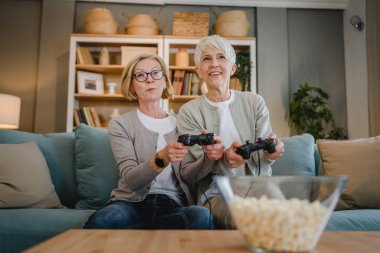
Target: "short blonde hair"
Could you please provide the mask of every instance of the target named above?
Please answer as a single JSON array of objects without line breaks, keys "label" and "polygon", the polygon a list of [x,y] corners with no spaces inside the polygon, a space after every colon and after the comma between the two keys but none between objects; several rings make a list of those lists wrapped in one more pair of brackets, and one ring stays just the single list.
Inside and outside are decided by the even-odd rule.
[{"label": "short blonde hair", "polygon": [[215,48],[225,53],[229,61],[233,64],[235,64],[236,60],[236,54],[234,49],[229,41],[223,38],[218,35],[212,35],[202,38],[201,40],[197,45],[195,50],[194,59],[195,64],[197,67],[200,63],[201,57],[202,52],[207,51],[208,48]]},{"label": "short blonde hair", "polygon": [[155,60],[159,63],[162,70],[163,70],[164,76],[166,80],[166,86],[163,92],[161,97],[162,99],[173,98],[174,91],[169,77],[168,70],[161,57],[155,54],[147,53],[143,53],[138,55],[131,59],[125,67],[122,74],[121,79],[121,92],[123,96],[129,100],[138,99],[136,93],[131,90],[132,86],[133,78],[133,72],[136,65],[138,63],[142,60],[146,59],[150,59]]}]

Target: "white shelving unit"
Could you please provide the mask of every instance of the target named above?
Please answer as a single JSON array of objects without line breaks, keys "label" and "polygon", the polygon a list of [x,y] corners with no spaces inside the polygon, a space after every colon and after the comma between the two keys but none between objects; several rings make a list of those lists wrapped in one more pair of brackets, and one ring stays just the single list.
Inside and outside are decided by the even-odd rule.
[{"label": "white shelving unit", "polygon": [[[163,56],[163,36],[142,36],[120,35],[101,35],[79,34],[72,34],[70,42],[69,75],[67,111],[66,130],[71,132],[73,129],[74,108],[78,108],[81,106],[87,106],[98,101],[97,103],[103,103],[102,108],[109,107],[122,107],[122,104],[133,103],[126,100],[120,95],[113,96],[105,95],[94,95],[80,94],[76,93],[76,76],[77,70],[82,70],[92,72],[100,73],[104,75],[114,76],[114,78],[120,77],[123,69],[121,62],[121,54],[119,49],[122,46],[143,46],[156,47],[158,55]],[[96,53],[101,50],[99,49],[105,46],[111,48],[110,53],[114,53],[117,60],[109,65],[80,65],[76,64],[76,48],[79,46],[86,47]]]},{"label": "white shelving unit", "polygon": [[[199,37],[183,37],[167,35],[151,36],[108,35],[74,34],[71,36],[70,47],[69,72],[68,95],[66,130],[69,132],[73,130],[74,108],[94,107],[103,119],[103,122],[108,122],[109,116],[114,108],[118,108],[121,114],[122,113],[137,105],[137,101],[127,101],[119,92],[114,96],[108,95],[106,91],[104,95],[99,95],[81,94],[77,92],[77,85],[76,78],[78,70],[98,73],[102,74],[104,78],[104,84],[110,80],[120,83],[119,79],[123,70],[121,63],[121,46],[156,47],[158,55],[162,57],[170,70],[182,69],[191,72],[195,72],[195,67],[191,66],[183,68],[175,66],[174,58],[178,48],[183,47],[187,48],[191,58],[190,65],[194,65],[193,60],[194,48],[201,38]],[[251,91],[257,92],[256,77],[256,41],[254,37],[242,38],[228,38],[237,51],[241,50],[249,52],[251,61]],[[102,47],[109,48],[111,59],[110,65],[86,64],[77,64],[76,48],[79,46],[88,48],[94,58],[98,56]],[[165,110],[174,109],[176,112],[182,104],[196,97],[192,95],[176,95],[174,101],[162,101],[162,105]]]}]

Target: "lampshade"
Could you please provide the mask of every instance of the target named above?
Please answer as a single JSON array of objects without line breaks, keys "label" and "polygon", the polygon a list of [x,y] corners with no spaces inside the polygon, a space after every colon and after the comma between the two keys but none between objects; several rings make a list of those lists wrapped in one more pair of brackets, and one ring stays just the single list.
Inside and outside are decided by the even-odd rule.
[{"label": "lampshade", "polygon": [[0,92],[0,129],[16,129],[19,127],[20,109],[21,103],[21,99],[18,97],[12,95],[2,94]]}]

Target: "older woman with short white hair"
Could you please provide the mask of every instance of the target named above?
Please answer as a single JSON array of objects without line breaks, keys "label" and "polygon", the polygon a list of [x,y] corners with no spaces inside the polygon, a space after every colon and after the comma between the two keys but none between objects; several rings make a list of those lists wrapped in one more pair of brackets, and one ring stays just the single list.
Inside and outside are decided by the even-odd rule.
[{"label": "older woman with short white hair", "polygon": [[[182,176],[186,182],[191,183],[199,182],[199,189],[202,194],[201,203],[210,208],[219,227],[228,228],[235,226],[219,193],[211,179],[211,175],[231,175],[242,176],[246,175],[263,176],[271,176],[271,164],[282,156],[284,151],[284,145],[272,131],[269,116],[269,112],[262,97],[254,92],[242,92],[229,89],[230,79],[237,69],[235,51],[228,41],[217,35],[204,37],[198,44],[195,51],[195,57],[196,71],[199,77],[206,83],[208,90],[206,94],[183,105],[179,112],[177,125],[180,133],[186,133],[195,134],[206,131],[216,133],[216,144],[203,147],[195,146],[189,149],[194,158],[205,160],[204,166],[197,171],[182,170]],[[260,151],[259,156],[253,155],[246,161],[234,151],[247,140],[254,142],[259,138],[271,138],[276,140],[275,153]],[[184,161],[184,167],[191,165],[192,161]]]}]

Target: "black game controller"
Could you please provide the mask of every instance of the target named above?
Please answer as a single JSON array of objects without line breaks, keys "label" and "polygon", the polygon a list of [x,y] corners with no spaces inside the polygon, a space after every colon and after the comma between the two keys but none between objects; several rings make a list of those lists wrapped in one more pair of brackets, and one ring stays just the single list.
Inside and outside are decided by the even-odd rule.
[{"label": "black game controller", "polygon": [[217,142],[213,140],[214,134],[215,133],[206,133],[208,134],[192,135],[187,134],[181,135],[179,136],[177,141],[181,143],[186,146],[192,146],[196,144],[201,145],[201,146],[206,145],[214,144]]},{"label": "black game controller", "polygon": [[245,160],[249,159],[250,156],[252,152],[257,151],[261,149],[268,151],[270,153],[274,153],[275,151],[276,142],[275,139],[264,139],[258,138],[257,142],[255,143],[251,143],[248,141],[245,142],[247,143],[239,147],[235,150],[236,153],[242,156]]}]

